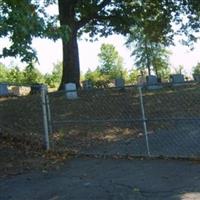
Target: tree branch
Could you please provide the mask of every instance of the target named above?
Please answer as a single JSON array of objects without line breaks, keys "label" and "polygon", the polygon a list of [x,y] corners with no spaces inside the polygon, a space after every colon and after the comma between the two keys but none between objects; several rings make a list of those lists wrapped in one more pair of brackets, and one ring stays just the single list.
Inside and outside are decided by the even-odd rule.
[{"label": "tree branch", "polygon": [[83,18],[79,21],[77,23],[77,29],[81,28],[82,27],[87,24],[90,20],[95,19],[97,19],[99,17],[98,12],[102,10],[104,7],[110,3],[111,3],[111,0],[106,0],[102,1],[98,6],[97,4],[97,9],[93,9],[95,10],[92,12],[87,16]]},{"label": "tree branch", "polygon": [[103,0],[105,1],[101,1],[103,2],[98,5],[99,10],[100,10],[106,6],[107,4],[111,3],[111,0]]}]

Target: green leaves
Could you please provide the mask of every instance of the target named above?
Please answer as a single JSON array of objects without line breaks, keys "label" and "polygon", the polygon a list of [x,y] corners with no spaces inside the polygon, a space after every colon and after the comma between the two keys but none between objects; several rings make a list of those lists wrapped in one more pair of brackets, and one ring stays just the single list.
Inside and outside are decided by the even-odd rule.
[{"label": "green leaves", "polygon": [[156,75],[160,77],[167,78],[170,72],[169,69],[168,62],[168,58],[170,53],[166,50],[165,43],[159,42],[155,42],[149,35],[144,32],[144,27],[141,25],[137,27],[133,27],[127,39],[127,46],[132,48],[133,49],[132,54],[135,58],[135,64],[138,69],[143,70],[148,70],[148,74],[150,75],[152,70],[154,71]]},{"label": "green leaves", "polygon": [[196,63],[198,64],[193,68],[193,74],[198,75],[200,75],[200,63]]},{"label": "green leaves", "polygon": [[24,70],[20,70],[19,67],[15,66],[10,67],[12,68],[7,68],[2,64],[0,64],[0,82],[5,82],[19,84],[29,84],[44,83],[44,78],[42,74],[32,65],[28,65]]},{"label": "green leaves", "polygon": [[58,27],[58,20],[57,16],[51,16],[46,13],[45,5],[49,5],[54,3],[54,1],[45,1],[44,4],[40,1],[16,0],[5,0],[0,2],[0,37],[8,37],[12,43],[8,48],[4,48],[1,57],[11,56],[15,57],[19,56],[23,62],[30,63],[37,61],[37,55],[35,50],[31,46],[33,38],[38,37],[42,38],[45,37],[55,40],[62,37],[66,42],[68,39],[68,34],[69,30],[67,26]]},{"label": "green leaves", "polygon": [[101,51],[98,55],[100,64],[99,69],[101,74],[103,75],[107,75],[109,80],[114,79],[120,77],[122,77],[123,71],[123,60],[121,56],[119,54],[115,48],[112,44],[102,44],[101,49]]}]

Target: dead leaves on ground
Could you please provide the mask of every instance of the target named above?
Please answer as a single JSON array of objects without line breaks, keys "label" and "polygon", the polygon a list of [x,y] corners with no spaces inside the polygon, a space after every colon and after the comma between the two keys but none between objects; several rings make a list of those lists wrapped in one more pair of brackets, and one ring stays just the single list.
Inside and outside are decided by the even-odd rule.
[{"label": "dead leaves on ground", "polygon": [[66,160],[71,158],[71,153],[67,151],[59,153],[60,152],[49,151],[45,151],[39,143],[35,143],[34,149],[31,142],[22,140],[22,139],[10,137],[5,136],[7,137],[1,137],[0,140],[0,160],[1,164],[0,169],[0,177],[4,177],[9,175],[13,176],[14,175],[20,174],[28,170],[37,170],[46,171],[52,168],[59,169],[60,167],[64,162]]}]

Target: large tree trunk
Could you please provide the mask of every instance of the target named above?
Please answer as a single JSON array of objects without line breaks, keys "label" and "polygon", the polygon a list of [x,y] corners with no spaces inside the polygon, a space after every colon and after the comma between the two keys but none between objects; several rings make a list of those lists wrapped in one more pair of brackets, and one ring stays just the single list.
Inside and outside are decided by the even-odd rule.
[{"label": "large tree trunk", "polygon": [[63,88],[64,84],[69,83],[75,83],[79,88],[80,86],[80,71],[79,56],[77,38],[77,25],[75,19],[75,13],[74,6],[75,0],[59,0],[59,16],[61,25],[66,25],[70,28],[69,39],[68,41],[63,40],[63,71],[61,83],[60,88],[61,89]]},{"label": "large tree trunk", "polygon": [[145,39],[145,45],[144,43],[145,47],[146,57],[146,63],[149,77],[151,74],[151,64],[149,55],[148,50],[147,42]]},{"label": "large tree trunk", "polygon": [[79,54],[77,41],[77,37],[76,33],[72,33],[72,34],[68,42],[63,41],[63,71],[61,83],[60,88],[62,88],[64,84],[69,83],[76,83],[76,87],[80,87],[80,73]]}]

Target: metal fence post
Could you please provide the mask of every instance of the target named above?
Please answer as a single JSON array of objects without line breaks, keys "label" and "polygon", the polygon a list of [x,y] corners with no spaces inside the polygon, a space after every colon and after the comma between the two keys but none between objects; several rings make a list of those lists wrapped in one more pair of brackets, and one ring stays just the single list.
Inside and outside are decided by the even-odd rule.
[{"label": "metal fence post", "polygon": [[49,99],[48,93],[47,91],[45,96],[46,98],[46,108],[47,112],[48,124],[49,134],[51,134],[53,130],[52,131],[52,126],[51,113]]},{"label": "metal fence post", "polygon": [[47,109],[46,94],[47,90],[45,85],[42,85],[41,90],[41,94],[42,106],[43,116],[43,120],[44,132],[45,146],[46,150],[49,150],[50,148],[49,139],[49,135],[48,120]]},{"label": "metal fence post", "polygon": [[139,91],[140,103],[142,115],[143,126],[145,135],[146,144],[147,152],[148,156],[150,156],[149,142],[148,137],[148,133],[147,129],[146,120],[144,106],[142,91],[142,87],[140,85],[138,88]]}]

